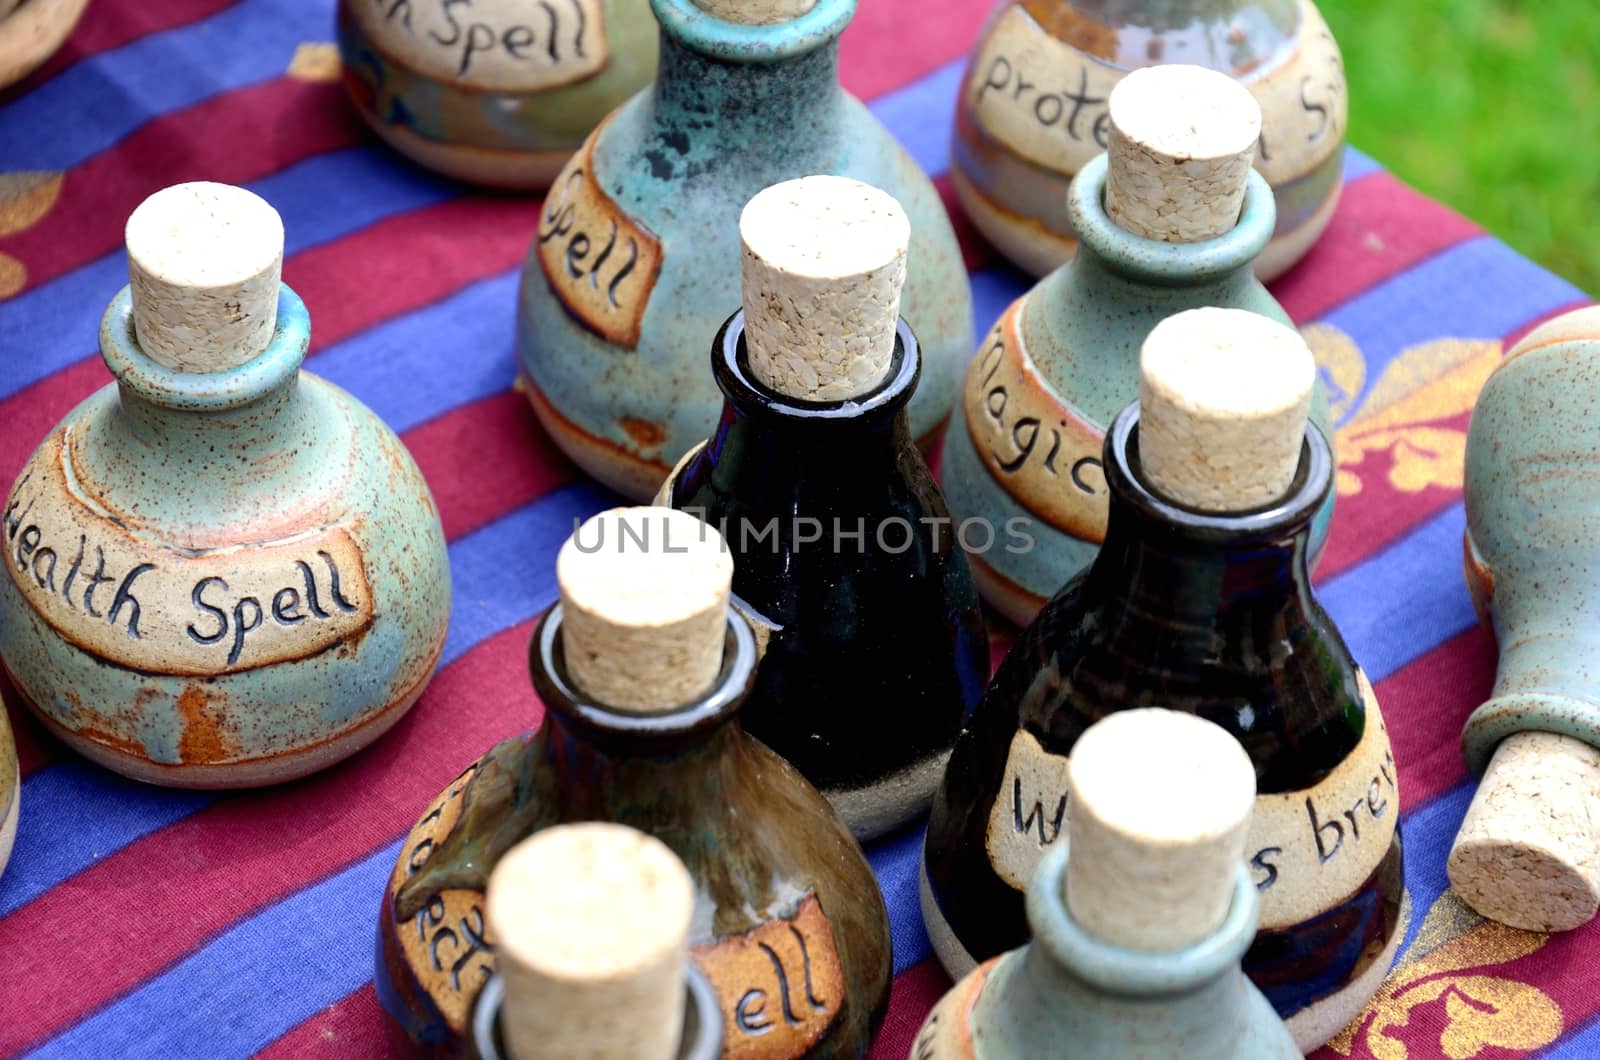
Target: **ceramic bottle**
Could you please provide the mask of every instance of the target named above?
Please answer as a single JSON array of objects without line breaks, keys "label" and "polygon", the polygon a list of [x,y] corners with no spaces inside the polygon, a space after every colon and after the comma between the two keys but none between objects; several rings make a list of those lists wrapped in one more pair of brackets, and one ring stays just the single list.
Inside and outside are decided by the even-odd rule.
[{"label": "ceramic bottle", "polygon": [[551,825],[584,821],[622,822],[662,840],[684,861],[694,884],[690,956],[715,988],[723,1018],[724,1055],[779,1058],[863,1055],[887,1004],[891,965],[887,914],[871,868],[827,803],[792,767],[742,730],[738,714],[756,674],[755,639],[746,621],[726,610],[732,563],[714,532],[686,514],[655,508],[607,512],[580,527],[557,560],[563,600],[539,621],[531,649],[534,684],[547,714],[536,734],[503,741],[465,771],[434,801],[406,838],[380,907],[378,997],[404,1033],[431,1053],[460,1055],[477,995],[494,968],[497,940],[484,919],[484,894],[489,874],[513,844]]},{"label": "ceramic bottle", "polygon": [[[854,14],[855,0],[816,0],[815,4],[650,0],[662,31],[658,81],[607,118],[557,179],[545,203],[521,283],[518,340],[525,391],[551,438],[584,470],[631,499],[647,501],[682,454],[713,431],[721,402],[702,361],[704,344],[738,303],[729,279],[739,269],[738,210],[762,188],[804,174],[839,173],[885,189],[904,205],[914,231],[902,311],[924,343],[924,382],[908,410],[913,438],[931,441],[950,411],[960,370],[970,356],[973,325],[969,284],[953,231],[932,183],[866,108],[838,85],[838,38]],[[750,22],[775,9],[783,20],[759,25]]]},{"label": "ceramic bottle", "polygon": [[[1010,306],[984,339],[967,371],[957,422],[945,438],[940,475],[951,510],[958,518],[981,517],[1000,527],[1015,519],[1028,527],[1034,543],[1028,549],[992,550],[973,558],[973,570],[986,601],[1014,622],[1023,626],[1064,582],[1092,559],[1105,532],[1107,489],[1099,455],[1105,429],[1117,412],[1137,395],[1139,344],[1159,320],[1178,311],[1204,306],[1242,307],[1287,323],[1284,312],[1251,272],[1251,263],[1268,243],[1275,209],[1266,184],[1248,165],[1260,124],[1260,110],[1236,83],[1214,72],[1174,65],[1141,70],[1120,82],[1108,110],[1110,150],[1084,164],[1069,190],[1068,206],[1081,251]],[[1331,493],[1313,528],[1313,556],[1319,551],[1334,505]],[[1311,418],[1327,428],[1321,385]]]},{"label": "ceramic bottle", "polygon": [[1330,220],[1340,192],[1348,106],[1341,52],[1311,0],[1002,0],[987,23],[963,78],[952,139],[952,179],[968,216],[1001,252],[1034,275],[1046,274],[1072,256],[1076,238],[1063,195],[1071,178],[1108,146],[1107,100],[1116,83],[1133,70],[1169,62],[1205,66],[1238,79],[1256,99],[1265,118],[1254,163],[1273,191],[1277,207],[1275,228],[1254,267],[1263,280],[1272,280],[1304,255]]},{"label": "ceramic bottle", "polygon": [[1600,903],[1600,831],[1592,817],[1593,793],[1600,788],[1600,688],[1592,674],[1600,652],[1595,625],[1600,596],[1600,562],[1595,561],[1593,529],[1600,503],[1594,487],[1593,400],[1600,382],[1600,309],[1592,307],[1565,314],[1537,328],[1514,346],[1484,384],[1472,415],[1465,458],[1465,574],[1481,618],[1498,640],[1499,658],[1493,693],[1468,719],[1461,737],[1467,764],[1482,780],[1447,860],[1452,887],[1481,914],[1520,928],[1543,932],[1569,930],[1592,920]]},{"label": "ceramic bottle", "polygon": [[127,235],[131,284],[113,298],[100,326],[100,352],[116,380],[87,399],[50,432],[16,477],[0,521],[7,572],[0,579],[0,657],[23,699],[54,735],[99,764],[146,782],[187,787],[249,787],[296,778],[345,757],[375,740],[407,711],[432,675],[447,630],[450,582],[443,534],[427,487],[399,438],[352,396],[300,369],[311,327],[304,303],[279,279],[284,233],[276,210],[244,189],[205,183],[173,186],[151,197],[131,215]]},{"label": "ceramic bottle", "polygon": [[[659,502],[694,513],[721,530],[736,558],[734,593],[759,632],[764,658],[742,720],[749,731],[791,762],[826,796],[859,840],[878,836],[925,811],[962,721],[981,695],[988,668],[988,640],[962,542],[1003,548],[1005,528],[955,526],[907,427],[907,405],[918,385],[922,356],[910,326],[896,314],[895,277],[903,271],[907,217],[886,193],[844,178],[820,176],[786,182],[757,194],[741,215],[745,309],[724,324],[711,348],[711,371],[726,400],[716,432],[665,484]],[[818,276],[824,258],[833,274]]]},{"label": "ceramic bottle", "polygon": [[1015,642],[957,744],[932,810],[923,861],[922,906],[935,949],[954,976],[1026,939],[1022,890],[1073,812],[1062,780],[1076,741],[1090,724],[1112,711],[1158,705],[1212,720],[1237,737],[1254,762],[1258,794],[1245,857],[1263,903],[1259,930],[1243,968],[1283,1017],[1306,1052],[1323,1042],[1356,1014],[1382,982],[1403,933],[1405,916],[1396,773],[1377,699],[1330,619],[1312,596],[1307,568],[1311,521],[1331,486],[1333,465],[1322,433],[1304,421],[1314,370],[1310,352],[1294,330],[1245,310],[1200,309],[1179,314],[1155,328],[1144,345],[1141,399],[1120,413],[1105,441],[1104,465],[1112,502],[1106,542],[1093,564],[1066,585]]},{"label": "ceramic bottle", "polygon": [[686,867],[662,842],[623,825],[593,822],[549,827],[522,841],[503,856],[492,873],[486,898],[486,925],[497,940],[497,970],[479,994],[473,1013],[472,1043],[479,1060],[578,1060],[625,1056],[635,1060],[716,1060],[722,1054],[722,1018],[711,982],[688,961],[688,938],[694,901],[694,885]]},{"label": "ceramic bottle", "polygon": [[52,56],[61,46],[76,26],[88,4],[88,0],[0,0],[0,90],[24,79]]},{"label": "ceramic bottle", "polygon": [[1085,731],[1067,772],[1073,806],[1070,840],[1054,844],[1027,887],[1027,917],[1033,941],[972,971],[932,1010],[910,1052],[910,1060],[1030,1060],[1050,1056],[1089,1060],[1259,1060],[1297,1058],[1301,1052],[1271,1006],[1241,972],[1239,962],[1255,934],[1260,900],[1242,860],[1255,788],[1251,763],[1231,735],[1203,719],[1157,708],[1112,713]]},{"label": "ceramic bottle", "polygon": [[603,116],[651,81],[656,69],[657,41],[646,0],[482,0],[466,5],[457,0],[340,0],[338,30],[345,88],[358,113],[390,146],[421,165],[460,180],[515,189],[544,189]]},{"label": "ceramic bottle", "polygon": [[9,862],[14,843],[20,815],[20,770],[14,738],[4,703],[0,701],[0,874]]}]

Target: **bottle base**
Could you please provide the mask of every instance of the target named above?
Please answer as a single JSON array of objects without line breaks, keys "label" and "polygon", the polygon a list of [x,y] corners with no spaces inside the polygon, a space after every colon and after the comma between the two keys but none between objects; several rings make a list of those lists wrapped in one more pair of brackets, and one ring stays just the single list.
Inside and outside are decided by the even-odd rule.
[{"label": "bottle base", "polygon": [[925,928],[934,951],[942,966],[953,981],[960,982],[977,967],[977,962],[961,943],[950,926],[932,893],[926,867],[925,852],[919,859],[919,896]]},{"label": "bottle base", "polygon": [[1411,915],[1411,900],[1408,890],[1403,890],[1399,916],[1393,933],[1381,954],[1369,967],[1343,988],[1299,1011],[1285,1021],[1296,1044],[1307,1055],[1320,1047],[1359,1017],[1388,976],[1408,929]]},{"label": "bottle base", "polygon": [[0,874],[2,874],[9,861],[14,844],[20,816],[20,778],[17,787],[12,793],[10,806],[3,821],[0,821]]},{"label": "bottle base", "polygon": [[356,107],[366,123],[389,147],[422,167],[456,180],[507,190],[536,191],[547,189],[579,145],[574,143],[570,148],[518,151],[439,141],[421,135],[403,126],[381,120],[364,108]]},{"label": "bottle base", "polygon": [[951,750],[946,748],[871,784],[851,789],[819,788],[857,841],[863,843],[882,836],[926,811],[942,778]]}]

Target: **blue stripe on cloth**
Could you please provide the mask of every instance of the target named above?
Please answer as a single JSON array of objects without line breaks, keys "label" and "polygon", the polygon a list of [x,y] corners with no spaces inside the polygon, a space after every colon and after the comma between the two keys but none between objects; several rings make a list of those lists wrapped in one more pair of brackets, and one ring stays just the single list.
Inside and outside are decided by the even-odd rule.
[{"label": "blue stripe on cloth", "polygon": [[[25,777],[21,797],[27,808],[20,818],[13,863],[0,879],[0,917],[128,845],[217,801],[214,793],[182,792],[131,782],[80,760],[70,759]],[[618,503],[615,497],[593,485],[579,484],[559,489],[450,544],[449,553],[453,582],[451,623],[440,665],[447,665],[491,636],[536,615],[557,597],[552,558],[578,520]]]},{"label": "blue stripe on cloth", "polygon": [[[458,189],[411,166],[398,166],[379,149],[361,147],[316,156],[248,186],[277,208],[285,222],[286,256],[347,235],[389,216],[440,202],[457,195]],[[96,352],[100,318],[106,304],[129,281],[125,256],[120,249],[8,301],[0,301],[0,351],[26,351],[26,356],[0,356],[0,398],[7,397]],[[287,279],[293,283],[293,263],[289,263]]]},{"label": "blue stripe on cloth", "polygon": [[1343,179],[1347,182],[1384,169],[1379,162],[1354,147],[1346,145],[1343,166]]},{"label": "blue stripe on cloth", "polygon": [[897,975],[929,956],[931,949],[921,915],[918,881],[920,860],[926,828],[925,817],[916,822],[870,844],[866,851],[888,908],[893,954],[893,973]]},{"label": "blue stripe on cloth", "polygon": [[[1400,952],[1402,960],[1406,951],[1414,942],[1428,911],[1449,887],[1446,866],[1448,852],[1476,788],[1475,782],[1464,781],[1414,812],[1407,810],[1402,814],[1402,836],[1404,848],[1406,886],[1412,902],[1411,918]],[[1404,805],[1405,794],[1402,788],[1401,797]]]},{"label": "blue stripe on cloth", "polygon": [[159,976],[152,978],[28,1054],[35,1057],[144,1056],[246,1057],[307,1018],[355,990],[372,977],[375,916],[381,894],[401,845],[394,841],[336,874],[243,920]]},{"label": "blue stripe on cloth", "polygon": [[305,40],[327,40],[334,32],[333,0],[245,0],[206,19],[151,35],[76,63],[8,107],[0,108],[0,144],[6,144],[6,168],[65,170],[108,148],[154,118],[195,104],[220,92],[284,75],[297,46]]},{"label": "blue stripe on cloth", "polygon": [[939,67],[911,84],[879,96],[869,104],[869,108],[905,148],[922,170],[931,177],[942,175],[950,168],[950,141],[952,126],[949,116],[953,115],[966,59],[962,58]]}]

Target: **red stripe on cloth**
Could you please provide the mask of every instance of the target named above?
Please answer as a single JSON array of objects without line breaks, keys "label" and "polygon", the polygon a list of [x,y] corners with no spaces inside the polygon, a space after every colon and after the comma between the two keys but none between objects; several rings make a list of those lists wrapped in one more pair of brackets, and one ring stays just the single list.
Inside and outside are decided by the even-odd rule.
[{"label": "red stripe on cloth", "polygon": [[936,178],[933,182],[954,228],[968,273],[974,273],[997,262],[997,255],[964,212],[949,174],[944,174]]},{"label": "red stripe on cloth", "polygon": [[[458,199],[390,217],[338,240],[308,248],[285,261],[284,280],[305,295],[313,319],[312,354],[394,316],[428,305],[471,283],[505,271],[522,261],[536,223],[538,203],[488,197]],[[111,379],[98,356],[88,357],[0,402],[0,481],[9,484],[35,446],[67,412]],[[427,268],[416,268],[417,261],[427,261]]]},{"label": "red stripe on cloth", "polygon": [[1332,220],[1311,251],[1296,266],[1273,283],[1271,290],[1296,323],[1315,319],[1393,275],[1468,238],[1481,234],[1481,229],[1449,209],[1425,197],[1381,170],[1347,183]]},{"label": "red stripe on cloth", "polygon": [[1492,635],[1476,625],[1417,658],[1376,685],[1375,689],[1390,735],[1393,754],[1399,769],[1404,812],[1409,814],[1455,786],[1467,776],[1457,737],[1468,715],[1489,696],[1494,680],[1498,652]]},{"label": "red stripe on cloth", "polygon": [[159,3],[96,3],[89,9],[59,50],[28,78],[0,95],[0,105],[11,102],[80,60],[127,45],[144,37],[205,19],[230,6],[238,0],[163,0]]},{"label": "red stripe on cloth", "polygon": [[414,1055],[414,1049],[401,1048],[391,1035],[390,1025],[376,997],[373,984],[368,984],[293,1028],[281,1037],[256,1053],[256,1060],[299,1060],[303,1058],[327,1058],[331,1060],[348,1060],[353,1057],[389,1058]]},{"label": "red stripe on cloth", "polygon": [[302,81],[285,77],[214,96],[188,108],[155,118],[112,147],[66,172],[58,204],[36,224],[0,240],[0,249],[18,259],[28,269],[26,291],[120,248],[126,217],[150,194],[172,184],[200,179],[240,185],[270,175],[307,158],[361,142],[364,132],[335,83]]},{"label": "red stripe on cloth", "polygon": [[[840,77],[845,88],[862,99],[870,99],[908,86],[947,63],[960,59],[971,49],[992,5],[981,2],[931,5],[877,2],[859,5],[840,42]],[[937,120],[947,120],[947,115],[937,115]]]},{"label": "red stripe on cloth", "polygon": [[[413,710],[372,748],[331,769],[298,783],[232,796],[116,852],[0,920],[0,949],[22,951],[28,939],[49,937],[57,952],[74,954],[71,962],[0,962],[0,1055],[12,1055],[62,1030],[119,995],[154,976],[242,918],[361,859],[405,833],[420,811],[459,771],[497,741],[529,728],[542,714],[526,673],[526,650],[534,623],[529,620],[491,637],[439,672]],[[371,920],[352,924],[352,930],[370,930],[378,913],[375,894]]]},{"label": "red stripe on cloth", "polygon": [[905,1060],[928,1012],[951,986],[950,979],[936,960],[930,958],[910,968],[893,981],[886,1018],[869,1054],[869,1060]]}]

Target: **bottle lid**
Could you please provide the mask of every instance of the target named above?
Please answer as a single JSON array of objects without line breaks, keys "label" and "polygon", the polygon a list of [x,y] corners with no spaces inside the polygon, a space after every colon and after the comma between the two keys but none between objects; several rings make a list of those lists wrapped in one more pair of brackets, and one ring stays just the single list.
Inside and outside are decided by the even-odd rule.
[{"label": "bottle lid", "polygon": [[557,577],[563,609],[561,640],[567,673],[581,691],[612,708],[643,713],[666,713],[698,699],[711,688],[722,666],[734,561],[719,532],[688,513],[665,507],[614,508],[588,519],[565,543],[557,556]]},{"label": "bottle lid", "polygon": [[1225,922],[1234,893],[1237,870],[1243,859],[1255,793],[1255,770],[1239,742],[1219,726],[1192,715],[1154,708],[1114,712],[1091,726],[1076,743],[1068,763],[1069,855],[1065,874],[1068,912],[1085,931],[1103,941],[1129,949],[1162,952],[1185,948],[1211,936]]},{"label": "bottle lid", "polygon": [[834,176],[807,176],[768,187],[749,200],[740,217],[746,350],[750,371],[761,384],[786,397],[813,402],[839,401],[867,393],[879,386],[890,370],[911,233],[909,218],[890,194],[860,181]]},{"label": "bottle lid", "polygon": [[748,25],[767,25],[791,21],[809,12],[816,4],[817,0],[694,0],[696,5],[708,14],[723,21]]},{"label": "bottle lid", "polygon": [[128,217],[125,234],[135,335],[141,352],[170,369],[202,373],[226,371],[253,359],[268,347],[275,329],[284,245],[284,228],[279,214],[266,201],[248,190],[219,183],[197,182],[170,186],[150,196]]},{"label": "bottle lid", "polygon": [[486,900],[487,925],[495,940],[497,970],[506,984],[500,1030],[510,1055],[521,1060],[565,1060],[609,1056],[664,1060],[676,1057],[683,1024],[685,971],[695,892],[688,870],[660,840],[615,823],[585,823],[550,827],[521,842],[502,857],[490,877]]},{"label": "bottle lid", "polygon": [[1119,227],[1138,236],[1167,242],[1186,243],[1211,239],[1230,231],[1239,219],[1247,180],[1263,125],[1259,104],[1245,87],[1225,74],[1195,66],[1168,64],[1134,70],[1113,88],[1108,101],[1110,123],[1105,200],[1106,212]]},{"label": "bottle lid", "polygon": [[1140,369],[1139,459],[1145,484],[1163,497],[1191,509],[1218,513],[1252,511],[1281,499],[1291,486],[1299,464],[1316,368],[1310,349],[1296,329],[1255,313],[1237,309],[1201,308],[1172,315],[1159,323],[1143,342]]}]

